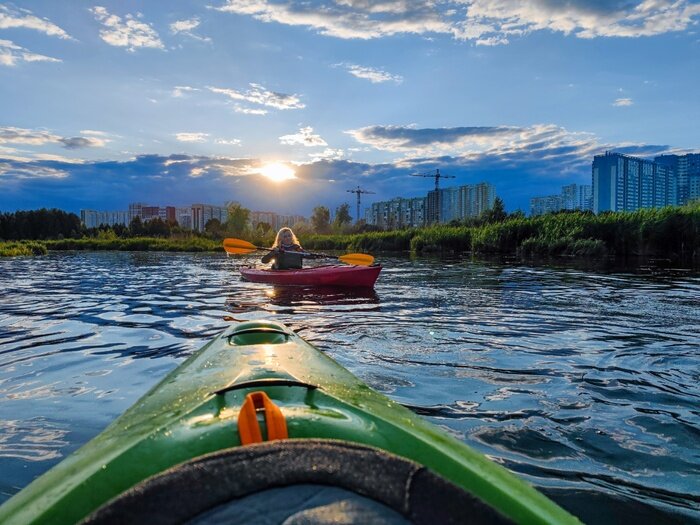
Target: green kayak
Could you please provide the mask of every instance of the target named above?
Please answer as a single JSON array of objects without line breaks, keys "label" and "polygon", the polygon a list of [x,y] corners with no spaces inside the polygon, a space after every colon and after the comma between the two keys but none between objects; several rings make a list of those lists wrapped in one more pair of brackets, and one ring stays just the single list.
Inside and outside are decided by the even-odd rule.
[{"label": "green kayak", "polygon": [[[285,326],[271,321],[252,321],[233,325],[188,359],[94,439],[0,506],[0,524],[146,523],[412,523],[480,523],[573,524],[579,521],[518,477],[391,400],[373,390]],[[331,521],[324,512],[345,513],[342,521]],[[301,509],[316,497],[321,503],[315,507]]]}]

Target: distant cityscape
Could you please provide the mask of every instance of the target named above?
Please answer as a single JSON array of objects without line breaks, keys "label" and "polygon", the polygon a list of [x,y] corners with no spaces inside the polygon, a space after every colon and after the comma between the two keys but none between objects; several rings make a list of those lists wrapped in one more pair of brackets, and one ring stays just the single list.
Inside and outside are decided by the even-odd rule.
[{"label": "distant cityscape", "polygon": [[632,211],[642,208],[649,208],[673,205],[683,205],[700,198],[700,154],[672,155],[657,156],[653,161],[613,152],[605,152],[604,154],[595,156],[592,165],[592,185],[579,185],[573,184],[562,187],[562,194],[531,198],[530,203],[530,214],[535,215],[573,209],[589,210],[597,214],[606,211]]},{"label": "distant cityscape", "polygon": [[[607,211],[632,211],[642,208],[682,205],[700,198],[700,153],[657,156],[653,161],[614,152],[594,156],[592,167],[592,185],[570,184],[562,186],[560,194],[530,198],[530,215],[534,216],[565,210],[581,210],[596,213]],[[495,187],[489,182],[440,189],[436,187],[424,197],[406,198],[398,197],[385,201],[375,202],[365,209],[364,222],[385,229],[422,226],[479,217],[483,212],[492,208],[497,197]],[[89,228],[104,225],[130,224],[137,217],[143,221],[159,218],[172,223],[176,222],[182,228],[202,232],[209,220],[216,219],[223,223],[228,219],[228,207],[206,204],[195,204],[185,207],[147,205],[142,203],[131,203],[126,211],[100,211],[83,209],[80,213],[82,223]],[[265,223],[276,229],[309,220],[300,215],[284,215],[266,211],[252,211],[249,218],[252,227]]]},{"label": "distant cityscape", "polygon": [[[195,204],[185,207],[146,205],[142,203],[131,203],[127,211],[100,211],[84,209],[79,211],[81,222],[88,228],[95,228],[101,225],[112,226],[120,224],[129,225],[136,217],[145,222],[157,218],[170,223],[176,223],[183,228],[203,232],[208,221],[215,218],[224,224],[228,219],[228,207],[205,204]],[[275,229],[286,226],[290,227],[300,222],[307,222],[306,218],[300,215],[285,215],[264,211],[251,211],[250,216],[250,221],[253,227],[265,222]]]}]

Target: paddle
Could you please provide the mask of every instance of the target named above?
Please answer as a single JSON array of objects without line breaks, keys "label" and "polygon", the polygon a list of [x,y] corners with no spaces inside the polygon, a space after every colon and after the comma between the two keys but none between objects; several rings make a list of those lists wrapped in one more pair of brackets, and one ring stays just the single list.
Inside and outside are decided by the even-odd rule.
[{"label": "paddle", "polygon": [[[356,253],[337,256],[319,253],[305,252],[292,252],[304,255],[325,258],[335,259],[348,264],[362,266],[370,266],[374,261],[374,257],[367,254]],[[256,246],[249,242],[244,240],[232,238],[226,238],[223,242],[223,246],[226,252],[230,254],[246,254],[251,253],[257,250],[264,250],[271,251],[270,248]]]}]

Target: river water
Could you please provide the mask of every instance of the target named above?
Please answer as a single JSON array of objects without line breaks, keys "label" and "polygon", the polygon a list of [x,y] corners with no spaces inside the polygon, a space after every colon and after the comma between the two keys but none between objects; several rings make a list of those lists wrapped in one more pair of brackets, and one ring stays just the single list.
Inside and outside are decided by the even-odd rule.
[{"label": "river water", "polygon": [[531,482],[584,521],[592,523],[700,523],[700,278],[697,271],[640,269],[627,272],[548,267],[474,260],[379,257],[384,269],[373,292],[282,289],[240,281],[234,260],[218,254],[110,253],[52,253],[46,257],[0,259],[0,503],[97,434],[184,359],[228,325],[225,315],[239,319],[273,318],[287,324],[369,384]]}]

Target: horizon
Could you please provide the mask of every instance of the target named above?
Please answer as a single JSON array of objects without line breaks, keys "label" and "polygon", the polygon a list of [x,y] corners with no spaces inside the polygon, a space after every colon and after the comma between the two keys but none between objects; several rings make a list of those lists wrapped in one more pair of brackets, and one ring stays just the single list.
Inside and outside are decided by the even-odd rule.
[{"label": "horizon", "polygon": [[508,210],[529,212],[529,198],[558,194],[565,184],[590,184],[593,156],[611,151],[645,158],[699,152],[700,85],[700,5],[691,1],[589,3],[581,0],[559,5],[541,1],[448,0],[433,2],[327,0],[312,2],[255,0],[245,3],[216,0],[205,6],[183,0],[153,5],[113,1],[66,6],[47,0],[27,2],[0,2],[0,211],[57,207],[78,214],[80,209],[123,210],[132,202],[179,207],[198,202],[220,206],[235,200],[251,210],[310,216],[313,206],[337,207],[348,202],[354,220],[356,196],[347,191],[358,186],[375,194],[362,196],[362,210],[373,202],[424,196],[435,186],[433,180],[409,176],[436,170],[456,178],[441,182],[441,188],[490,182]]}]

